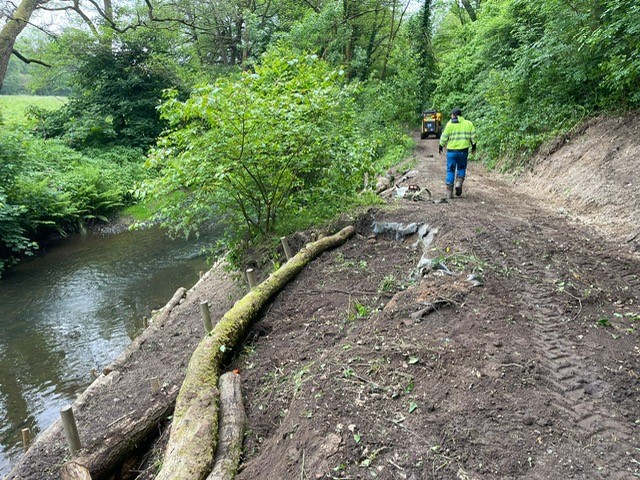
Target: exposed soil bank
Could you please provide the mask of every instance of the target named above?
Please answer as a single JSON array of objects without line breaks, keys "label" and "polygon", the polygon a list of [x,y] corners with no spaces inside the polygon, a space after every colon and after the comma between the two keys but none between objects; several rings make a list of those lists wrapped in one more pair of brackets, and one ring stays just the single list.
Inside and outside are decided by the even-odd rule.
[{"label": "exposed soil bank", "polygon": [[[631,479],[640,475],[638,427],[640,420],[640,351],[637,338],[640,321],[640,267],[638,222],[631,214],[639,211],[638,179],[622,173],[639,171],[638,136],[614,156],[605,153],[639,126],[633,117],[592,125],[549,156],[540,157],[532,174],[516,184],[471,164],[462,197],[443,203],[390,198],[391,207],[371,211],[357,223],[358,235],[341,248],[326,253],[310,264],[266,309],[229,367],[242,371],[249,424],[239,479],[493,479],[520,478]],[[119,387],[91,400],[101,418],[89,417],[80,434],[100,439],[100,425],[109,425],[149,395],[147,376],[167,377],[166,392],[178,386],[189,356],[201,334],[198,302],[205,298],[221,308],[234,297],[225,292],[232,280],[211,274],[168,316],[162,333],[143,350],[153,353],[123,375],[133,383],[125,395]],[[403,187],[414,183],[440,197],[444,190],[444,157],[438,156],[436,140],[418,140],[413,170],[397,175]],[[400,237],[371,231],[373,221],[426,225],[432,237],[425,258],[437,259],[423,277],[415,275],[423,252],[415,235]],[[12,478],[55,478],[65,448],[47,457],[52,444],[31,454]],[[130,475],[151,479],[156,468],[152,461],[127,467]],[[629,205],[629,216],[601,213],[611,205]],[[592,129],[609,132],[594,143]],[[561,157],[566,167],[557,172]],[[613,173],[596,176],[603,168]]]},{"label": "exposed soil bank", "polygon": [[638,169],[640,165],[640,123],[635,112],[622,117],[596,119],[584,125],[575,132],[558,139],[549,149],[543,149],[534,157],[531,171],[522,177],[519,182],[541,201],[547,202],[559,211],[576,218],[585,224],[592,226],[611,238],[629,244],[634,251],[640,250],[640,183]]}]

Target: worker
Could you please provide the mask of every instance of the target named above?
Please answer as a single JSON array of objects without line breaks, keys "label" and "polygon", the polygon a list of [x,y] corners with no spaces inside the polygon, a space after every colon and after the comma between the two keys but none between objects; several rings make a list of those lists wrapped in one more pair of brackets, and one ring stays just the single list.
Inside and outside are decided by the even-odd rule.
[{"label": "worker", "polygon": [[466,174],[469,150],[471,147],[471,153],[476,154],[476,133],[475,128],[472,122],[463,118],[461,108],[454,108],[451,113],[451,118],[441,135],[439,145],[439,154],[442,154],[444,147],[447,147],[447,161],[446,184],[447,194],[448,198],[453,198],[454,186],[455,181],[455,195],[459,197],[462,193],[462,187]]}]

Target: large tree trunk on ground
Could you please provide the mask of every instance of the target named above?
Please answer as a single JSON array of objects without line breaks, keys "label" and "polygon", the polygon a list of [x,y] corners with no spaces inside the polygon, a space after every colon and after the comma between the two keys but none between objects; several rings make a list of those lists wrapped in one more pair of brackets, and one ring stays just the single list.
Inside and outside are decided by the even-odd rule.
[{"label": "large tree trunk on ground", "polygon": [[12,15],[0,31],[0,91],[1,91],[6,73],[9,60],[12,54],[14,45],[17,38],[28,23],[31,16],[38,7],[40,0],[22,0]]},{"label": "large tree trunk on ground", "polygon": [[70,461],[64,464],[61,470],[61,480],[79,480],[103,478],[108,471],[122,462],[123,458],[148,438],[151,433],[157,426],[171,411],[174,403],[166,403],[172,395],[159,394],[155,403],[142,414],[135,412],[118,420],[110,429],[98,448],[89,450],[85,449]]},{"label": "large tree trunk on ground", "polygon": [[162,469],[155,480],[201,480],[206,478],[212,468],[217,441],[218,419],[218,391],[216,387],[221,363],[227,352],[232,350],[246,333],[249,325],[273,295],[283,288],[299,271],[322,252],[345,242],[356,230],[351,226],[345,228],[333,236],[323,238],[306,246],[282,267],[235,304],[222,318],[207,337],[198,345],[188,365],[185,379],[177,399],[173,422]]},{"label": "large tree trunk on ground", "polygon": [[240,376],[234,372],[229,372],[222,375],[219,382],[220,400],[220,425],[218,433],[218,446],[215,453],[214,468],[206,480],[234,480],[240,461],[246,417],[242,397]]}]

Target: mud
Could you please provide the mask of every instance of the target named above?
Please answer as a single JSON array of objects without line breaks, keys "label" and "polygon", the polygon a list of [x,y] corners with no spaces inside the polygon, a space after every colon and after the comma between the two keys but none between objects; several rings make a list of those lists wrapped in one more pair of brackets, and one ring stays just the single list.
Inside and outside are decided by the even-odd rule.
[{"label": "mud", "polygon": [[[515,180],[485,172],[479,164],[471,164],[462,197],[443,202],[444,157],[438,155],[436,140],[419,140],[412,159],[394,174],[402,186],[419,185],[426,194],[398,199],[392,190],[386,193],[387,204],[354,218],[359,234],[340,248],[323,254],[292,281],[266,309],[227,368],[241,371],[248,418],[239,480],[348,479],[630,479],[640,477],[638,430],[640,426],[640,258],[638,252],[638,180],[622,173],[639,170],[639,155],[606,156],[621,134],[599,137],[593,144],[589,126],[570,139],[573,151],[560,144],[539,157],[533,171]],[[219,307],[235,296],[220,289],[230,281],[210,274],[167,319],[163,349],[177,359],[155,353],[144,359],[144,367],[174,385],[183,378],[187,355],[201,334],[198,302],[216,297]],[[167,427],[160,424],[157,442],[140,458],[124,466],[115,478],[152,478],[159,465]],[[136,391],[114,392],[96,400],[91,410],[96,422],[107,424],[118,418],[108,395],[135,400]],[[54,478],[63,456],[42,457],[17,478]],[[557,158],[569,162],[580,148],[579,162],[559,176]],[[301,233],[290,240],[295,250],[312,237]],[[635,209],[617,217],[610,212],[619,204]],[[618,173],[598,176],[602,183],[592,186],[596,173],[609,169]],[[378,226],[396,222],[404,234]],[[91,412],[81,430],[91,431]],[[624,147],[628,153],[637,150],[637,142]],[[633,123],[615,128],[638,128]]]},{"label": "mud", "polygon": [[[597,230],[564,211],[559,211],[549,192],[529,183],[524,188],[472,164],[462,197],[442,203],[392,198],[391,207],[369,212],[370,222],[361,222],[360,235],[341,249],[324,255],[307,269],[276,299],[255,328],[257,333],[232,366],[243,371],[249,424],[240,479],[492,479],[523,478],[630,479],[639,476],[638,425],[640,421],[640,348],[638,344],[640,265],[632,243],[606,229]],[[438,156],[435,140],[418,141],[414,166],[395,176],[432,192],[436,201],[443,190],[444,158]],[[445,268],[432,269],[418,281],[414,274],[423,252],[414,246],[416,238],[397,239],[395,235],[372,235],[372,222],[422,223],[437,232],[427,254]]]}]

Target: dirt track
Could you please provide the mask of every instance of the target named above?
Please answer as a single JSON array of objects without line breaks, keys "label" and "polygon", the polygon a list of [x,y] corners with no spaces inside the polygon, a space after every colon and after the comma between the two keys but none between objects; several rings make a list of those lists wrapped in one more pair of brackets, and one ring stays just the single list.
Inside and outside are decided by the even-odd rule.
[{"label": "dirt track", "polygon": [[[640,426],[640,349],[637,338],[640,321],[640,261],[625,242],[609,241],[583,226],[515,186],[472,164],[463,197],[444,203],[399,199],[394,209],[379,209],[360,222],[360,237],[314,262],[280,295],[257,324],[241,356],[231,365],[243,372],[249,419],[245,460],[239,479],[375,478],[388,479],[486,479],[531,478],[628,479],[640,477],[638,430]],[[411,278],[422,252],[411,247],[416,235],[402,241],[385,234],[372,239],[371,222],[426,223],[435,236],[428,253],[451,272],[432,270],[418,283]],[[400,185],[418,184],[438,197],[443,193],[444,158],[437,155],[436,140],[418,141],[415,165]],[[485,286],[472,286],[466,277],[474,272]],[[436,308],[419,318],[413,313],[430,305]]]}]

